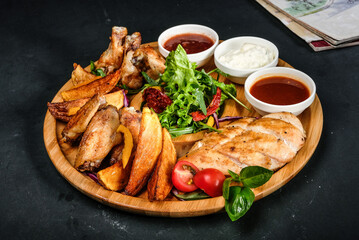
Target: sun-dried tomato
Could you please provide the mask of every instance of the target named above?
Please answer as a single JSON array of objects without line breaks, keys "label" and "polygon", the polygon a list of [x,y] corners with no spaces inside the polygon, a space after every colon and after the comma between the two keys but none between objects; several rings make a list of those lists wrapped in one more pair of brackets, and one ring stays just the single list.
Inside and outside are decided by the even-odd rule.
[{"label": "sun-dried tomato", "polygon": [[147,102],[148,107],[153,109],[156,113],[162,113],[166,108],[168,106],[172,104],[172,101],[166,94],[159,90],[154,88],[146,88],[143,95],[143,99],[146,103]]},{"label": "sun-dried tomato", "polygon": [[216,112],[217,109],[219,108],[221,99],[221,89],[219,88],[217,88],[217,91],[212,100],[210,104],[207,108],[207,114],[205,115],[200,111],[192,112],[191,114],[194,121],[199,121],[203,120],[207,117],[211,115]]}]

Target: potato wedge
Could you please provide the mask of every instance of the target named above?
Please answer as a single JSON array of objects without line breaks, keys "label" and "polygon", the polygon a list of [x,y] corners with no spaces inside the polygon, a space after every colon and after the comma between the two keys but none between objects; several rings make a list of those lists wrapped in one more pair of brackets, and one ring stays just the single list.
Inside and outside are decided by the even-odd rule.
[{"label": "potato wedge", "polygon": [[[69,101],[53,103],[47,103],[48,109],[52,116],[59,120],[66,122],[70,121],[70,120],[77,112],[84,105],[91,99],[89,98],[83,98],[81,99],[80,99]],[[122,108],[124,104],[123,99],[124,101],[124,96],[122,90],[110,93],[104,95],[107,103],[107,105],[111,105],[115,106],[118,110]]]},{"label": "potato wedge", "polygon": [[199,132],[190,134],[186,134],[173,138],[172,140],[176,150],[177,156],[179,158],[183,156],[187,153],[189,152],[189,151],[195,143],[203,138],[205,134],[205,131],[201,131]]},{"label": "potato wedge", "polygon": [[122,161],[122,152],[124,147],[123,143],[119,145],[115,146],[113,150],[112,150],[110,162],[114,162],[114,164],[98,172],[97,175],[99,181],[106,189],[114,191],[119,191],[121,190],[127,185],[131,170],[132,165],[132,161],[134,157],[133,153],[128,163],[125,168],[123,168]]},{"label": "potato wedge", "polygon": [[48,109],[51,114],[55,119],[60,120],[66,122],[68,122],[77,111],[75,112],[71,110],[76,108],[79,109],[91,99],[89,98],[82,98],[84,99],[80,99],[71,101],[61,102],[51,103],[49,102],[47,103]]},{"label": "potato wedge", "polygon": [[63,138],[65,142],[74,141],[83,133],[84,133],[89,123],[100,107],[102,105],[106,103],[105,97],[102,95],[97,94],[89,100],[71,119],[67,124],[63,130],[62,133]]},{"label": "potato wedge", "polygon": [[115,86],[119,80],[120,75],[120,71],[118,69],[115,73],[111,74],[99,79],[93,81],[85,85],[80,86],[66,91],[63,91],[61,94],[64,100],[64,101],[68,101],[73,100],[84,98],[90,98],[96,94],[97,93],[101,94],[105,94],[111,91]]},{"label": "potato wedge", "polygon": [[136,195],[146,184],[154,169],[162,148],[162,128],[156,113],[152,112],[149,108],[145,107],[142,112],[142,116],[141,123],[139,141],[137,147],[136,152],[131,171],[130,178],[128,184],[125,189],[125,193],[132,196]]},{"label": "potato wedge", "polygon": [[172,139],[167,129],[163,127],[162,134],[162,150],[158,161],[157,162],[156,167],[147,185],[148,194],[148,198],[150,201],[157,200],[161,201],[165,199],[170,192],[173,186],[171,178],[172,171],[175,165],[177,160],[175,147],[172,142]]},{"label": "potato wedge", "polygon": [[118,91],[106,94],[105,96],[107,104],[107,105],[111,105],[115,106],[118,110],[124,106],[124,95],[122,90],[120,90]]},{"label": "potato wedge", "polygon": [[88,72],[79,65],[75,63],[73,64],[74,68],[74,69],[71,75],[71,80],[74,86],[77,87],[87,84],[97,79],[102,78],[99,76],[97,76],[89,72]]}]

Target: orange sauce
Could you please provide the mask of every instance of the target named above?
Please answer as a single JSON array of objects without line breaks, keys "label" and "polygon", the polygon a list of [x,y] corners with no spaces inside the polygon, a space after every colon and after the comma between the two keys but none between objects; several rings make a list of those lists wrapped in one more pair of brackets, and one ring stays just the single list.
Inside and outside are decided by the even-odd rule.
[{"label": "orange sauce", "polygon": [[281,105],[290,105],[300,103],[306,99],[310,96],[310,92],[307,86],[297,80],[288,77],[280,76],[270,76],[262,79],[256,82],[250,89],[250,94],[259,100],[270,104]]},{"label": "orange sauce", "polygon": [[185,33],[187,34],[182,34],[176,35],[169,39],[164,43],[164,48],[169,51],[175,51],[177,47],[180,43],[188,55],[201,52],[208,49],[212,46],[214,45],[214,41],[212,39],[205,35],[201,34],[189,33]]}]

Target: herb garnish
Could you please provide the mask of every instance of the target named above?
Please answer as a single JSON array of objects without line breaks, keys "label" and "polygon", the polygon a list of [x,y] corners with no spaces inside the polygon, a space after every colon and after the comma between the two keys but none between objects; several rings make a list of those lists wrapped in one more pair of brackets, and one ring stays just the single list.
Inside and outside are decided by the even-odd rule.
[{"label": "herb garnish", "polygon": [[[267,169],[262,167],[256,166],[250,166],[242,169],[239,175],[229,170],[228,171],[231,177],[226,179],[223,184],[223,196],[225,200],[225,209],[228,215],[232,221],[236,221],[246,213],[249,209],[253,203],[255,196],[251,189],[252,188],[256,188],[264,184],[272,177],[273,171]],[[237,182],[243,185],[241,186],[230,186],[232,182]]]}]

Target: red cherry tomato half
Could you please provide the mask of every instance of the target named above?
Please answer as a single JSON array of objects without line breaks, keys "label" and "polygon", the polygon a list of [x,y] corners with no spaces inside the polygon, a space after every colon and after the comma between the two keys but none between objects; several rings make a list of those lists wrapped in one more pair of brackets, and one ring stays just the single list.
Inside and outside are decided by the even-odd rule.
[{"label": "red cherry tomato half", "polygon": [[193,178],[198,171],[199,171],[197,167],[191,163],[186,161],[181,161],[177,162],[172,172],[172,182],[175,188],[183,192],[191,192],[197,189],[199,188],[194,184],[193,179]]},{"label": "red cherry tomato half", "polygon": [[221,196],[222,194],[223,183],[226,177],[225,176],[222,172],[216,169],[212,168],[208,168],[200,171],[194,176],[193,180],[196,186],[197,186],[210,196],[213,197]]}]

